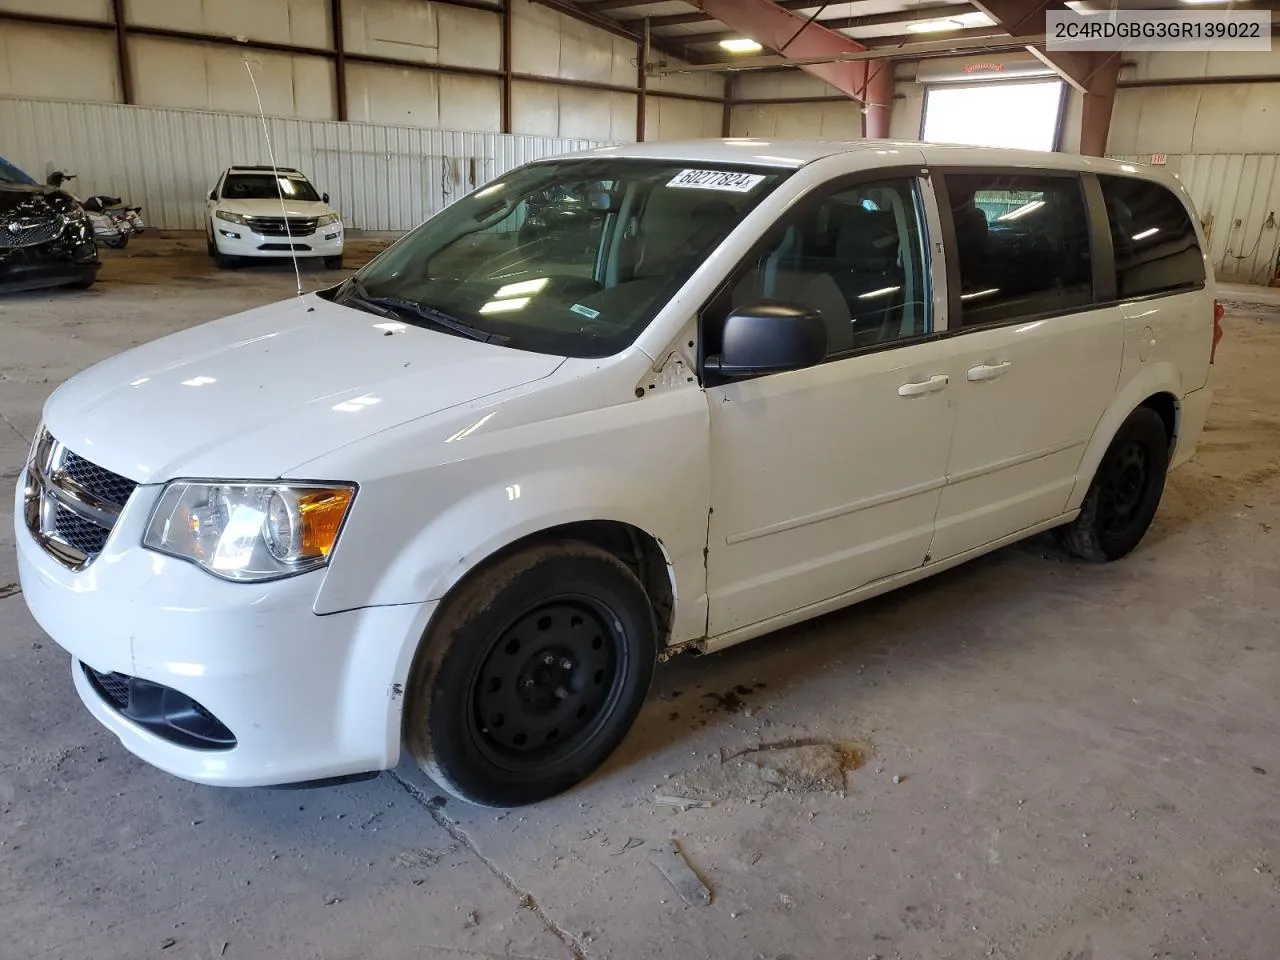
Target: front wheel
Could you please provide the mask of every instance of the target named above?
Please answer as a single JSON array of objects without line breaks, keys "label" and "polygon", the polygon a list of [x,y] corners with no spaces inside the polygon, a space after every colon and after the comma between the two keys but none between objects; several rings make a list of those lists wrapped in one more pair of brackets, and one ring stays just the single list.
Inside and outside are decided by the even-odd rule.
[{"label": "front wheel", "polygon": [[130,238],[128,234],[121,234],[119,237],[107,239],[103,241],[106,246],[112,249],[122,249],[127,246]]},{"label": "front wheel", "polygon": [[1152,523],[1163,492],[1170,456],[1169,443],[1164,422],[1154,410],[1140,406],[1125,420],[1103,457],[1076,519],[1059,530],[1059,540],[1068,552],[1082,559],[1097,562],[1116,560],[1126,555],[1136,547]]},{"label": "front wheel", "polygon": [[410,680],[405,733],[408,748],[424,771],[444,789],[460,799],[485,806],[508,807],[532,803],[554,796],[584,779],[605,761],[626,735],[642,705],[654,669],[656,636],[655,621],[649,598],[633,571],[615,556],[590,544],[574,541],[554,541],[508,556],[469,582],[441,613],[443,618],[429,631]]},{"label": "front wheel", "polygon": [[335,256],[327,256],[323,258],[324,267],[328,270],[339,270],[343,268],[344,256],[340,254]]}]

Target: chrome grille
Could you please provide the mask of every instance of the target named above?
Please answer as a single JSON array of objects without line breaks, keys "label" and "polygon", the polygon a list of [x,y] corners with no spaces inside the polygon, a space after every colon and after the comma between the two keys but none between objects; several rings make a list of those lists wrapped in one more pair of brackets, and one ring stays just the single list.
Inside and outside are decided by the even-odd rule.
[{"label": "chrome grille", "polygon": [[67,449],[43,429],[34,443],[26,471],[24,494],[24,522],[31,534],[51,556],[71,570],[84,569],[101,553],[121,511],[136,487],[136,483],[97,465]]},{"label": "chrome grille", "polygon": [[101,467],[66,449],[62,465],[62,471],[67,478],[106,502],[118,508],[123,507],[136,486],[134,482]]},{"label": "chrome grille", "polygon": [[307,236],[315,232],[317,228],[317,218],[308,218],[288,217],[286,225],[286,218],[280,217],[248,217],[247,226],[254,232],[264,236],[287,236],[298,237]]},{"label": "chrome grille", "polygon": [[0,217],[0,248],[20,248],[49,242],[60,236],[65,225],[61,216],[54,213],[53,217],[20,217],[9,220]]}]

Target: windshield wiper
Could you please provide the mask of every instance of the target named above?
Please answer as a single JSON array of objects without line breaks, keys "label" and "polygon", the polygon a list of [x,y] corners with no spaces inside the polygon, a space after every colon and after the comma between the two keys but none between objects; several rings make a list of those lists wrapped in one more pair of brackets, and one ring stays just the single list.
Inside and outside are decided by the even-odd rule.
[{"label": "windshield wiper", "polygon": [[397,313],[406,312],[440,328],[478,341],[500,345],[507,343],[510,337],[484,331],[472,326],[444,311],[412,300],[390,296],[374,296],[363,298],[366,303],[387,308]]},{"label": "windshield wiper", "polygon": [[407,313],[436,327],[467,338],[497,345],[505,345],[511,338],[499,334],[487,332],[472,326],[444,311],[409,299],[391,296],[371,296],[356,278],[352,277],[348,282],[347,290],[341,297],[341,302],[353,304],[391,318],[403,319],[403,314]]}]

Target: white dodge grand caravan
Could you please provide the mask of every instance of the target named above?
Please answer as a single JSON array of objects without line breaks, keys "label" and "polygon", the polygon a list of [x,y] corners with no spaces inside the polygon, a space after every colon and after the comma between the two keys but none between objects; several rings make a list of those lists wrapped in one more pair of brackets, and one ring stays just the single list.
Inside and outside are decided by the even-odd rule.
[{"label": "white dodge grand caravan", "polygon": [[130,351],[76,376],[51,395],[16,498],[22,591],[36,619],[73,657],[73,681],[86,707],[136,755],[180,777],[214,785],[262,785],[358,777],[396,765],[402,745],[451,794],[484,805],[518,805],[550,796],[589,775],[622,740],[642,704],[656,660],[680,649],[716,650],[919,579],[1042,530],[1057,529],[1070,552],[1096,562],[1121,558],[1138,544],[1158,507],[1168,469],[1190,458],[1209,407],[1209,372],[1220,331],[1203,239],[1183,187],[1160,171],[1092,158],[893,142],[797,143],[733,140],[611,148],[523,166],[444,210],[339,286],[207,324]]}]

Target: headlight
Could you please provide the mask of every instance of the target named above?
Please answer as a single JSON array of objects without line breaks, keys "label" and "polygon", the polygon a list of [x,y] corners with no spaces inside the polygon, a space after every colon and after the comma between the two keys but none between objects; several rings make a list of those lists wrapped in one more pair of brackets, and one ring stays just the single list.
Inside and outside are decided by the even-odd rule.
[{"label": "headlight", "polygon": [[65,222],[69,224],[83,222],[87,217],[86,211],[78,205],[74,205],[69,207],[62,215]]},{"label": "headlight", "polygon": [[356,491],[351,484],[265,483],[234,481],[222,483],[175,481],[167,485],[153,511],[142,541],[145,547],[195,563],[216,576],[234,581],[262,581],[282,578],[326,566]]},{"label": "headlight", "polygon": [[219,209],[215,211],[214,216],[219,219],[235,224],[246,225],[248,222],[248,218],[244,216],[231,212]]},{"label": "headlight", "polygon": [[320,216],[317,220],[317,226],[324,226],[335,223],[340,222],[340,214],[336,213],[331,213]]}]

